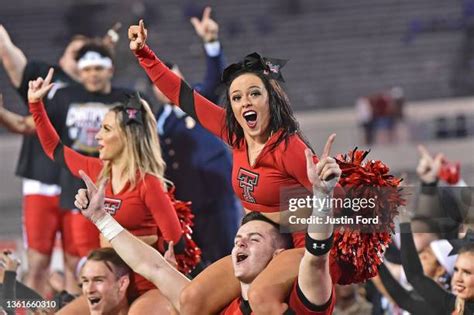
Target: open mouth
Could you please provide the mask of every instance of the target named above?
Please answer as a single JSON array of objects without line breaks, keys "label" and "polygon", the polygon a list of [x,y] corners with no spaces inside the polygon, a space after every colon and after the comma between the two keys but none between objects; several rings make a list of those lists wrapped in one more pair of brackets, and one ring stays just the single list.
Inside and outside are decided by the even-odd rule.
[{"label": "open mouth", "polygon": [[92,297],[87,299],[89,300],[89,301],[92,306],[93,306],[99,303],[101,299],[98,297]]},{"label": "open mouth", "polygon": [[460,293],[464,291],[465,287],[457,285],[455,287],[455,291],[458,293]]},{"label": "open mouth", "polygon": [[239,263],[247,259],[248,257],[248,255],[241,253],[239,254],[237,254],[237,263]]},{"label": "open mouth", "polygon": [[247,124],[250,128],[254,128],[256,126],[257,122],[257,114],[255,111],[251,110],[244,112],[243,115],[244,119],[245,119]]}]

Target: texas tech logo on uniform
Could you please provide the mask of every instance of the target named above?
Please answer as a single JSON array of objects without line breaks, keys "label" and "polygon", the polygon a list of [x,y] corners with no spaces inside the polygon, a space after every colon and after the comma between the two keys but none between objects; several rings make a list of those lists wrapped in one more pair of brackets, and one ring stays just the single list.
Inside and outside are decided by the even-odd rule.
[{"label": "texas tech logo on uniform", "polygon": [[256,203],[256,201],[254,197],[250,194],[254,191],[254,187],[257,186],[258,182],[259,174],[257,174],[242,168],[240,168],[238,173],[237,178],[239,181],[239,185],[243,190],[243,197],[245,201],[252,203]]},{"label": "texas tech logo on uniform", "polygon": [[115,214],[119,209],[121,205],[122,201],[118,199],[106,198],[105,197],[104,203],[104,207],[107,212],[112,215],[116,215]]}]

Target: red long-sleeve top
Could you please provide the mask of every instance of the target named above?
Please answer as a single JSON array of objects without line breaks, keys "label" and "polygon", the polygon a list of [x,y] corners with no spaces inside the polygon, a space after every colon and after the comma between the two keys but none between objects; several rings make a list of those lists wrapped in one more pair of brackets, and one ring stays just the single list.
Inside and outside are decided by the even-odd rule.
[{"label": "red long-sleeve top", "polygon": [[[113,193],[110,179],[105,189],[105,207],[123,227],[136,236],[155,235],[162,236],[167,242],[172,241],[178,245],[182,235],[181,227],[175,210],[168,195],[163,188],[163,183],[156,177],[150,174],[146,174],[143,180],[138,180],[136,186],[133,190],[129,189],[130,182],[119,192]],[[95,183],[103,167],[102,160],[82,155],[68,147],[63,146],[57,133],[48,117],[43,103],[40,101],[28,104],[36,125],[37,133],[42,146],[47,156],[67,168],[75,177],[80,177],[79,172],[82,169]]]},{"label": "red long-sleeve top", "polygon": [[[298,133],[291,135],[287,142],[283,141],[274,149],[270,150],[282,131],[273,134],[268,141],[253,165],[249,163],[246,143],[238,147],[233,147],[233,160],[232,183],[234,191],[246,209],[253,211],[266,212],[277,212],[285,209],[281,207],[281,193],[284,189],[301,187],[312,193],[312,186],[307,177],[306,160],[304,152],[307,146]],[[149,47],[145,47],[135,53],[141,65],[155,85],[170,99],[172,104],[176,104],[215,135],[228,143],[225,118],[225,110],[208,100],[188,86],[185,82],[166,67],[157,57]]]}]

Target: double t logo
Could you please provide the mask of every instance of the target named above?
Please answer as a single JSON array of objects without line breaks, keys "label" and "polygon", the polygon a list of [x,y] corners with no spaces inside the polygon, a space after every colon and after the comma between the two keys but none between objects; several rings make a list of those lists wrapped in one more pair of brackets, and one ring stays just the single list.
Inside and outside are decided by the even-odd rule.
[{"label": "double t logo", "polygon": [[250,193],[254,191],[254,187],[257,186],[258,182],[259,174],[254,173],[242,168],[240,168],[238,173],[237,178],[239,181],[239,185],[243,190],[243,197],[245,201],[252,203],[256,203],[256,201],[254,197]]}]

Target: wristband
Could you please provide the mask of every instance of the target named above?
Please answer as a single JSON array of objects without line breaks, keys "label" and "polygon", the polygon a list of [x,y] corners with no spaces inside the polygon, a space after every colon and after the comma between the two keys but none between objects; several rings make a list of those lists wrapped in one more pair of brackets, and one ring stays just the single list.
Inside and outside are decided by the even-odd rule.
[{"label": "wristband", "polygon": [[95,224],[96,226],[105,238],[110,242],[114,238],[121,232],[125,229],[108,213],[105,216],[98,220]]},{"label": "wristband", "polygon": [[315,240],[310,237],[308,233],[306,233],[305,240],[305,244],[306,250],[315,256],[320,256],[324,255],[329,252],[332,247],[334,234],[331,234],[331,235],[328,239],[324,240]]}]

